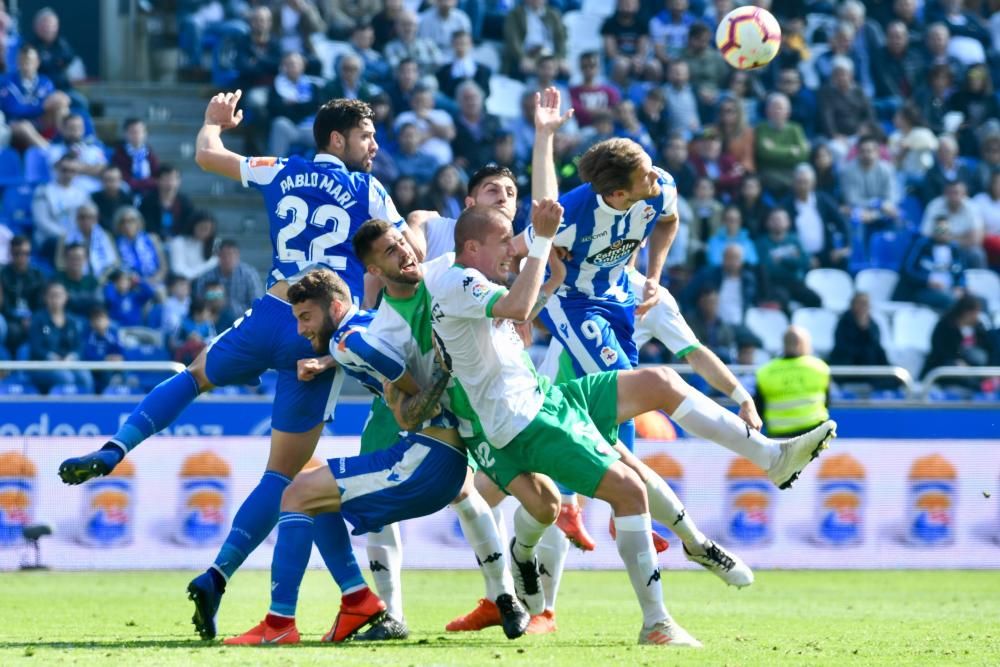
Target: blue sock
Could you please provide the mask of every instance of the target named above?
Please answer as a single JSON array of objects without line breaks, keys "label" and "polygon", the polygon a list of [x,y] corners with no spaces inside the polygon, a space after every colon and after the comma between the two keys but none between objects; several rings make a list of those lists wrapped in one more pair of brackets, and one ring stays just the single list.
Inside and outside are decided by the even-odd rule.
[{"label": "blue sock", "polygon": [[634,452],[635,446],[635,439],[636,433],[634,420],[629,420],[619,425],[618,438],[630,452]]},{"label": "blue sock", "polygon": [[198,383],[187,369],[160,383],[143,399],[112,438],[113,442],[121,444],[126,453],[173,422],[199,395]]},{"label": "blue sock", "polygon": [[282,494],[291,480],[275,471],[266,471],[258,484],[243,503],[234,517],[231,529],[214,562],[215,567],[224,574],[227,579],[232,576],[248,556],[268,535],[278,520]]},{"label": "blue sock", "polygon": [[357,562],[349,537],[345,521],[339,512],[328,512],[315,516],[315,532],[313,539],[326,565],[344,595],[367,586]]},{"label": "blue sock", "polygon": [[271,573],[271,600],[269,612],[292,618],[295,614],[299,588],[310,558],[314,531],[314,519],[308,515],[295,512],[281,512],[278,521],[278,538],[273,554]]}]

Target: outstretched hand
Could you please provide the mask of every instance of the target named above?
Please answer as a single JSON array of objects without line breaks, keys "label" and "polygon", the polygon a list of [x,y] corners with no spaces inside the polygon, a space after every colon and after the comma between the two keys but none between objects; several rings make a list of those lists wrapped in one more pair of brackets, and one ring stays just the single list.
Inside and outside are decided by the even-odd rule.
[{"label": "outstretched hand", "polygon": [[560,114],[561,102],[561,95],[558,89],[554,87],[550,87],[536,93],[535,126],[536,132],[554,133],[573,116],[573,107],[569,108],[565,114]]},{"label": "outstretched hand", "polygon": [[243,118],[243,110],[237,110],[237,106],[242,95],[241,89],[231,93],[219,93],[212,97],[206,109],[204,121],[206,125],[217,125],[223,130],[231,129],[239,125]]},{"label": "outstretched hand", "polygon": [[558,230],[559,225],[562,220],[564,209],[558,201],[551,199],[543,199],[540,201],[532,201],[531,223],[537,236],[544,237],[553,238]]}]

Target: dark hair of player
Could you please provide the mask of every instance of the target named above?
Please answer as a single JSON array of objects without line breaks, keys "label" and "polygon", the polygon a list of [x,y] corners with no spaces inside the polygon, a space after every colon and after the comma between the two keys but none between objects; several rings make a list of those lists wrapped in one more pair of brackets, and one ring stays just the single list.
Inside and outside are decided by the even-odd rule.
[{"label": "dark hair of player", "polygon": [[636,169],[640,167],[644,153],[640,145],[628,139],[616,138],[599,142],[586,151],[579,161],[578,166],[579,175],[583,181],[589,183],[595,192],[606,197],[619,190],[629,190],[631,186],[632,176]]},{"label": "dark hair of player", "polygon": [[293,306],[311,300],[321,305],[324,311],[328,310],[332,301],[336,300],[347,304],[351,304],[351,296],[349,288],[343,280],[332,271],[328,269],[318,269],[308,273],[300,280],[289,287],[287,295],[289,301]]},{"label": "dark hair of player", "polygon": [[323,151],[329,146],[331,132],[338,132],[346,138],[351,130],[360,126],[363,120],[368,119],[374,122],[374,112],[368,104],[359,100],[351,100],[338,98],[330,101],[321,106],[315,118],[313,126],[313,134],[317,149]]},{"label": "dark hair of player", "polygon": [[468,182],[468,192],[470,196],[474,196],[477,188],[486,180],[497,177],[506,177],[516,184],[517,181],[515,175],[509,168],[490,162],[477,170],[471,176]]},{"label": "dark hair of player", "polygon": [[361,225],[355,233],[352,239],[352,245],[355,256],[361,259],[364,264],[368,264],[374,243],[388,232],[393,226],[387,221],[379,219],[369,219]]},{"label": "dark hair of player", "polygon": [[509,226],[509,220],[497,209],[491,206],[477,205],[464,210],[457,220],[455,228],[455,252],[460,254],[463,250],[467,241],[474,240],[484,242],[488,234],[494,230],[495,226]]}]

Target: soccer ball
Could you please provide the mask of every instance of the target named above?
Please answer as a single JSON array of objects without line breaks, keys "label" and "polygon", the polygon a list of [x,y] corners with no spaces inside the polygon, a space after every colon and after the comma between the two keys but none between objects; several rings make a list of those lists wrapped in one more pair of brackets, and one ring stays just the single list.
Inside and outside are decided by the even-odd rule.
[{"label": "soccer ball", "polygon": [[748,70],[756,69],[767,65],[778,53],[781,40],[781,29],[775,17],[768,10],[750,5],[735,8],[723,18],[716,31],[716,45],[726,62],[737,69]]}]

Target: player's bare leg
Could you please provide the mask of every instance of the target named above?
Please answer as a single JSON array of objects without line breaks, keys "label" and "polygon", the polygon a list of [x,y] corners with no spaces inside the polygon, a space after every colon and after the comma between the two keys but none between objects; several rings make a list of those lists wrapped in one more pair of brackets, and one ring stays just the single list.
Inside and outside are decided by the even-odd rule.
[{"label": "player's bare leg", "polygon": [[618,419],[624,420],[651,410],[664,410],[686,431],[700,438],[712,441],[748,459],[765,470],[773,483],[781,489],[789,488],[805,467],[825,449],[836,435],[836,422],[829,420],[804,435],[781,441],[769,438],[752,429],[740,419],[688,385],[675,371],[665,367],[652,367],[618,373]]}]

